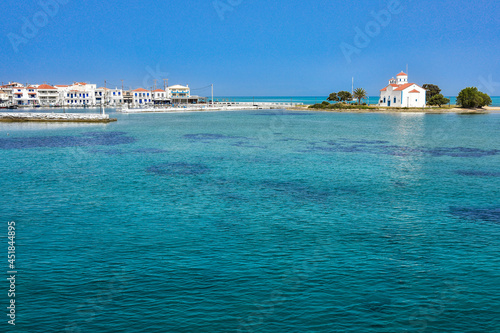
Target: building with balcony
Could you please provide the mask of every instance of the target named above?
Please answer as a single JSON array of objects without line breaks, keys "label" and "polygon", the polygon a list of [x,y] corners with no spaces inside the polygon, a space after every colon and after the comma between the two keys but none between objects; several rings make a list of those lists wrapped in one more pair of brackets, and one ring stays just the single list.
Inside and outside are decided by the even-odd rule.
[{"label": "building with balcony", "polygon": [[41,106],[56,106],[60,101],[60,97],[58,89],[55,87],[47,84],[37,85],[38,94]]},{"label": "building with balcony", "polygon": [[168,89],[172,104],[187,104],[189,103],[190,93],[190,89],[188,85],[184,86],[180,85],[174,85],[170,87],[168,87]]}]

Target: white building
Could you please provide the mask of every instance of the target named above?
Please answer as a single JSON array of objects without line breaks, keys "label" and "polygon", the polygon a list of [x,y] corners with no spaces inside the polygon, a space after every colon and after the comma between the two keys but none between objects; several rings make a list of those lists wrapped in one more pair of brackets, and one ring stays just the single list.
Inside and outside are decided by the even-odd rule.
[{"label": "white building", "polygon": [[152,93],[148,90],[141,88],[139,88],[132,91],[133,103],[134,106],[143,106],[152,102]]},{"label": "white building", "polygon": [[112,106],[116,106],[120,105],[124,103],[123,92],[122,90],[117,88],[113,89],[105,88],[106,87],[102,87],[95,90],[95,96],[96,104],[98,105],[102,104]]},{"label": "white building", "polygon": [[187,104],[189,100],[190,96],[190,89],[188,85],[184,86],[180,85],[174,85],[170,87],[168,87],[169,93],[172,103],[173,104]]},{"label": "white building", "polygon": [[408,83],[408,75],[401,71],[396,77],[389,80],[389,85],[384,88],[380,91],[380,99],[379,104],[380,106],[395,107],[416,107],[423,108],[426,104],[426,90],[415,83]]},{"label": "white building", "polygon": [[60,99],[59,93],[57,88],[50,85],[44,84],[37,86],[38,94],[41,106],[54,106],[59,103]]},{"label": "white building", "polygon": [[167,91],[161,89],[157,89],[152,92],[152,97],[154,104],[159,104],[163,105],[164,104],[168,104],[170,101],[169,93],[169,89],[165,90]]},{"label": "white building", "polygon": [[39,100],[37,88],[32,86],[24,87],[18,87],[12,87],[12,104],[20,106],[36,106],[40,104],[40,100]]},{"label": "white building", "polygon": [[75,82],[74,84],[69,86],[59,85],[54,86],[59,90],[61,96],[61,103],[65,106],[75,107],[88,106],[95,106],[96,104],[95,96],[96,86],[95,84],[89,84],[81,82]]}]

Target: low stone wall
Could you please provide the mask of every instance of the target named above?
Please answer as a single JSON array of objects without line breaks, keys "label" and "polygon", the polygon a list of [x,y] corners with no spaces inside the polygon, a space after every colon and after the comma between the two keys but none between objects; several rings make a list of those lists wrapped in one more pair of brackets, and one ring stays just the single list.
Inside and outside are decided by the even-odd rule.
[{"label": "low stone wall", "polygon": [[114,118],[109,118],[109,115],[95,114],[62,113],[6,113],[0,112],[0,122],[91,122],[106,123],[118,120]]}]

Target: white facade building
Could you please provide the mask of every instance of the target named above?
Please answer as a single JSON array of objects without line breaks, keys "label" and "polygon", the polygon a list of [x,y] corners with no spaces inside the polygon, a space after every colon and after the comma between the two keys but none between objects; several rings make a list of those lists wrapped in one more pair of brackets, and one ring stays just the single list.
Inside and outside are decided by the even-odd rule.
[{"label": "white facade building", "polygon": [[190,89],[188,85],[184,86],[180,85],[174,85],[170,87],[168,87],[169,93],[171,99],[173,104],[179,104],[188,103],[190,95]]},{"label": "white facade building", "polygon": [[166,104],[170,102],[169,91],[169,89],[165,90],[167,91],[161,89],[157,89],[152,92],[153,100],[154,104]]},{"label": "white facade building", "polygon": [[38,92],[37,88],[32,86],[26,87],[13,87],[11,91],[12,97],[11,103],[14,105],[23,106],[36,106],[40,104],[40,101],[38,96]]},{"label": "white facade building", "polygon": [[141,88],[139,88],[132,91],[133,103],[134,106],[143,106],[152,102],[152,95],[151,91]]},{"label": "white facade building", "polygon": [[401,71],[396,77],[389,80],[389,85],[384,88],[380,91],[380,97],[379,104],[380,106],[395,107],[414,107],[423,108],[426,104],[426,90],[415,83],[408,83],[408,75]]},{"label": "white facade building", "polygon": [[52,86],[46,84],[42,84],[42,85],[37,86],[38,94],[41,106],[54,106],[58,104],[60,100],[58,89]]},{"label": "white facade building", "polygon": [[102,104],[112,106],[116,106],[120,105],[124,103],[123,92],[122,90],[117,88],[113,89],[105,88],[106,87],[102,87],[95,90],[95,96],[96,104],[98,105]]},{"label": "white facade building", "polygon": [[74,107],[89,106],[95,106],[96,104],[95,96],[96,86],[95,84],[89,84],[81,82],[79,83],[75,82],[73,85],[67,86],[55,86],[62,94],[62,99],[61,101],[64,106]]}]

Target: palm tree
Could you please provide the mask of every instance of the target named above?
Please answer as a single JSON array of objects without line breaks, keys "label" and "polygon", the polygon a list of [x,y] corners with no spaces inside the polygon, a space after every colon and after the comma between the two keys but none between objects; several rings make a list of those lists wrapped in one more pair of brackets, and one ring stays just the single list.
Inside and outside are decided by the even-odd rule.
[{"label": "palm tree", "polygon": [[366,99],[367,97],[366,91],[362,88],[356,88],[353,93],[353,97],[356,99],[358,99],[358,104],[361,105],[361,101],[362,99]]}]

